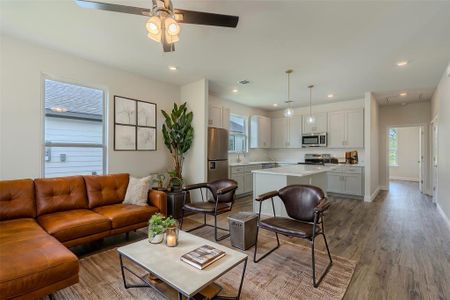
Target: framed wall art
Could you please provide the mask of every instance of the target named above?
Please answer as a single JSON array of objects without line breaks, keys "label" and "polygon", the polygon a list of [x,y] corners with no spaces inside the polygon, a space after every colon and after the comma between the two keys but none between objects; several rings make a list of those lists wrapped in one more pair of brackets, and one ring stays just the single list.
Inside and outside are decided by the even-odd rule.
[{"label": "framed wall art", "polygon": [[114,96],[114,151],[153,151],[157,150],[157,121],[156,117],[157,105],[153,103],[125,97],[119,96]]}]

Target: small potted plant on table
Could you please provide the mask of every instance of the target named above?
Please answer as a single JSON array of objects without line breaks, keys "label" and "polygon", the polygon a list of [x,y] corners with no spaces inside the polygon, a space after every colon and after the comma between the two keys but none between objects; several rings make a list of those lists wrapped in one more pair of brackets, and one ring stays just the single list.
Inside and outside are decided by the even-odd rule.
[{"label": "small potted plant on table", "polygon": [[159,213],[153,214],[149,221],[148,232],[148,236],[149,242],[153,244],[157,244],[162,242],[164,238],[164,233],[166,228],[165,226],[165,222],[164,217]]}]

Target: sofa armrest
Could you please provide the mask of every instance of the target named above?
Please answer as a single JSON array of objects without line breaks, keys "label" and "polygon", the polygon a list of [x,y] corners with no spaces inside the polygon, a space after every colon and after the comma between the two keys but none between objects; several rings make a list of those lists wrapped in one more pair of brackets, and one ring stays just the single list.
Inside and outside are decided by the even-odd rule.
[{"label": "sofa armrest", "polygon": [[162,215],[167,216],[167,196],[165,192],[154,190],[150,190],[148,196],[148,200],[150,205],[157,207]]}]

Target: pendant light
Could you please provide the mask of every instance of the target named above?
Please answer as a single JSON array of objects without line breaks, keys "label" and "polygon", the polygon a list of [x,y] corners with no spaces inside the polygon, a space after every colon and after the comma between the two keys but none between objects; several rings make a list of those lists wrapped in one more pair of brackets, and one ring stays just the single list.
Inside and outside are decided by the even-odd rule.
[{"label": "pendant light", "polygon": [[310,91],[309,112],[309,116],[307,120],[308,123],[311,124],[315,123],[315,118],[312,114],[312,87],[313,89],[314,85],[309,85],[308,87]]},{"label": "pendant light", "polygon": [[290,100],[290,74],[294,71],[290,69],[286,71],[287,77],[287,101],[284,102],[288,104],[288,108],[284,111],[284,116],[287,117],[292,117],[293,115],[293,110],[291,107],[292,100]]}]

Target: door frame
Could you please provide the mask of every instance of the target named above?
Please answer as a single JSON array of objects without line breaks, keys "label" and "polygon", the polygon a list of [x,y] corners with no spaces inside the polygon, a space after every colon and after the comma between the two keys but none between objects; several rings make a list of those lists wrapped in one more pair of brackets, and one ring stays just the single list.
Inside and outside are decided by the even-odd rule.
[{"label": "door frame", "polygon": [[[430,193],[432,197],[432,202],[437,204],[437,197],[434,196],[438,194],[438,172],[435,173],[434,160],[434,152],[436,149],[436,159],[438,164],[439,156],[438,150],[439,148],[439,140],[438,135],[439,129],[438,116],[436,115],[430,123],[430,156],[429,154],[430,160]],[[434,126],[437,132],[436,137],[434,134]]]},{"label": "door frame", "polygon": [[428,124],[422,123],[412,123],[414,124],[387,125],[385,131],[386,143],[385,147],[386,165],[385,175],[386,181],[386,187],[388,191],[390,187],[389,152],[389,130],[392,128],[398,128],[417,127],[419,128],[419,132],[423,132],[423,137],[419,137],[419,141],[420,145],[419,153],[421,161],[420,166],[419,175],[419,180],[422,180],[422,188],[421,193],[429,195],[431,191],[429,189],[429,174],[428,170],[430,170],[428,156],[429,158],[429,150],[427,147],[427,142],[429,139]]}]

